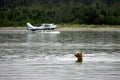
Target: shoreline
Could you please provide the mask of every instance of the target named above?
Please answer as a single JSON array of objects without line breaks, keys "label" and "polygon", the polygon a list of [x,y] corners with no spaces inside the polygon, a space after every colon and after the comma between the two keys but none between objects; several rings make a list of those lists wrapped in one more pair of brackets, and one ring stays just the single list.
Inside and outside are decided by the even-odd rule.
[{"label": "shoreline", "polygon": [[[56,31],[120,31],[120,28],[73,28],[65,27],[63,28],[58,28],[54,30]],[[25,27],[0,27],[0,31],[7,31],[10,30],[8,31],[17,30],[27,30],[27,28]]]},{"label": "shoreline", "polygon": [[120,31],[120,28],[61,28],[59,29],[57,30],[59,31]]}]

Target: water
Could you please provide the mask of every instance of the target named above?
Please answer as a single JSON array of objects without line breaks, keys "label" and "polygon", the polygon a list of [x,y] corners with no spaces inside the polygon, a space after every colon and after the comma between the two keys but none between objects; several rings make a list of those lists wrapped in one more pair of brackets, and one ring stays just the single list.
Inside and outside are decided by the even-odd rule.
[{"label": "water", "polygon": [[[66,32],[64,31],[59,34],[52,34],[42,33],[38,31],[34,32],[26,31],[0,31],[0,80],[119,80],[120,78],[120,32],[114,31],[103,31],[99,32],[95,31],[86,31]],[[83,57],[84,55],[83,63],[76,63],[76,58],[74,57],[74,53],[78,50],[84,51],[83,52]]]}]

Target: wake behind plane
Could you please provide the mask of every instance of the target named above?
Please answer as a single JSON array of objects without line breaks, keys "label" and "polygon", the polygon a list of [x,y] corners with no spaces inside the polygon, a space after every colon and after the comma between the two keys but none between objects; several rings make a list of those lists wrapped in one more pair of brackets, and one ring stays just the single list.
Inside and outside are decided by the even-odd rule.
[{"label": "wake behind plane", "polygon": [[31,25],[28,21],[27,25],[27,29],[30,30],[34,31],[37,30],[53,30],[57,28],[57,25],[51,24],[40,24],[42,25],[38,27],[36,26]]}]

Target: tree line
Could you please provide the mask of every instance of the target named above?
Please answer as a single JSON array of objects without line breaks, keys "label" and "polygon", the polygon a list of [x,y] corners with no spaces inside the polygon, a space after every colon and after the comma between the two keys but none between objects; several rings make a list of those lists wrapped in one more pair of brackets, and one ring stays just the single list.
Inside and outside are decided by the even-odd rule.
[{"label": "tree line", "polygon": [[71,24],[95,24],[100,25],[104,24],[113,25],[120,25],[120,0],[1,0],[0,3],[0,26],[25,26],[26,24],[26,22],[30,22],[33,24],[39,25],[42,23],[51,23],[64,24],[62,23]]}]

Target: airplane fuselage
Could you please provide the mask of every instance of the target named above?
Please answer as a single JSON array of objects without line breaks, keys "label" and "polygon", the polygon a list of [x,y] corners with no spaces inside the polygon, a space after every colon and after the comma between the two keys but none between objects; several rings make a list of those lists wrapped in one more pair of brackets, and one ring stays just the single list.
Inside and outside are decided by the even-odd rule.
[{"label": "airplane fuselage", "polygon": [[34,26],[29,23],[27,23],[27,29],[30,30],[34,31],[37,30],[52,30],[56,29],[56,25],[52,24],[43,24],[39,27]]}]

